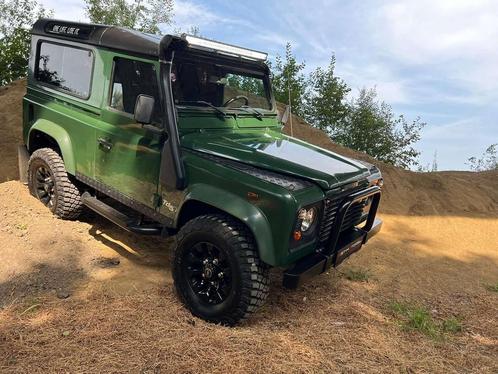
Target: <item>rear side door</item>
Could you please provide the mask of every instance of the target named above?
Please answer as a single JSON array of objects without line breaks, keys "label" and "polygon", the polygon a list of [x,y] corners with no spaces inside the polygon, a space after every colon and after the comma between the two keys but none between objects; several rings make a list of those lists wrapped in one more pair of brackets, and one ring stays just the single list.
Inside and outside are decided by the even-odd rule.
[{"label": "rear side door", "polygon": [[113,67],[109,83],[108,100],[102,112],[102,125],[96,130],[95,147],[95,176],[100,188],[107,194],[134,208],[147,214],[156,210],[160,161],[161,157],[162,141],[161,136],[145,129],[133,119],[136,99],[138,95],[143,94],[149,95],[155,98],[154,123],[158,125],[160,121],[160,108],[158,78],[158,66],[156,62],[144,59],[115,56],[113,60]]}]

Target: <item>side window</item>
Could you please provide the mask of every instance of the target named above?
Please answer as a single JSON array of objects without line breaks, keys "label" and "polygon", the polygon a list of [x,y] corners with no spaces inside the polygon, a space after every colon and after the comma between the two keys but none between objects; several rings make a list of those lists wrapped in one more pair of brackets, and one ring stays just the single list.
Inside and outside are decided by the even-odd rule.
[{"label": "side window", "polygon": [[90,92],[93,63],[93,55],[91,51],[83,49],[62,45],[45,42],[41,42],[39,49],[35,78],[39,81],[55,87],[70,94],[86,99],[90,96]]},{"label": "side window", "polygon": [[154,97],[155,101],[155,105],[153,118],[154,122],[160,122],[160,107],[159,90],[155,65],[151,63],[147,63],[139,61],[122,58],[114,58],[114,70],[110,100],[110,107],[123,112],[134,114],[135,103],[138,95],[145,94]]}]

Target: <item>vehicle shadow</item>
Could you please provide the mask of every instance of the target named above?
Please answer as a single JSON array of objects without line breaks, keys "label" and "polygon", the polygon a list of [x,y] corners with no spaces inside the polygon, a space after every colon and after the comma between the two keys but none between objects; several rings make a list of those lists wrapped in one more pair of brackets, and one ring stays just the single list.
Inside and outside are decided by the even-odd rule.
[{"label": "vehicle shadow", "polygon": [[38,297],[55,296],[61,299],[64,299],[70,296],[79,283],[84,282],[88,279],[88,275],[86,271],[80,264],[80,258],[78,254],[84,249],[81,247],[73,247],[74,252],[65,254],[64,258],[58,259],[58,263],[47,259],[35,263],[29,267],[28,271],[15,274],[4,281],[0,283],[0,310],[14,304],[26,305],[29,307],[38,304]]},{"label": "vehicle shadow", "polygon": [[128,260],[136,265],[153,268],[164,268],[169,269],[170,263],[171,251],[173,247],[173,238],[164,238],[156,236],[145,236],[129,232],[119,227],[102,217],[92,212],[86,212],[80,221],[89,223],[91,226],[88,232],[92,237],[115,252],[118,255]]}]

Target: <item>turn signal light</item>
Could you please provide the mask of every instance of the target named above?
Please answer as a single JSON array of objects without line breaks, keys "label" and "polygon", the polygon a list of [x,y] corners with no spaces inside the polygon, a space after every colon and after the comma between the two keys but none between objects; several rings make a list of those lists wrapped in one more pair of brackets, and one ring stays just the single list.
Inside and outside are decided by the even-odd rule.
[{"label": "turn signal light", "polygon": [[293,237],[295,241],[297,241],[301,240],[302,236],[302,235],[301,231],[295,230],[297,231],[294,231]]}]

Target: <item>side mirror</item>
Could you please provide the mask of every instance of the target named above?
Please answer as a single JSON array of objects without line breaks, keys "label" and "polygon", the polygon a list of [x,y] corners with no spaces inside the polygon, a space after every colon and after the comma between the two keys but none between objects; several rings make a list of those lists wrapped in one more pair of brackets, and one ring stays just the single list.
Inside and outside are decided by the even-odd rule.
[{"label": "side mirror", "polygon": [[154,110],[155,100],[152,96],[141,94],[137,96],[134,113],[134,118],[136,122],[146,125],[151,123]]},{"label": "side mirror", "polygon": [[279,119],[281,123],[285,126],[289,121],[291,113],[291,110],[289,105],[287,105],[285,109],[284,114],[283,112]]}]

